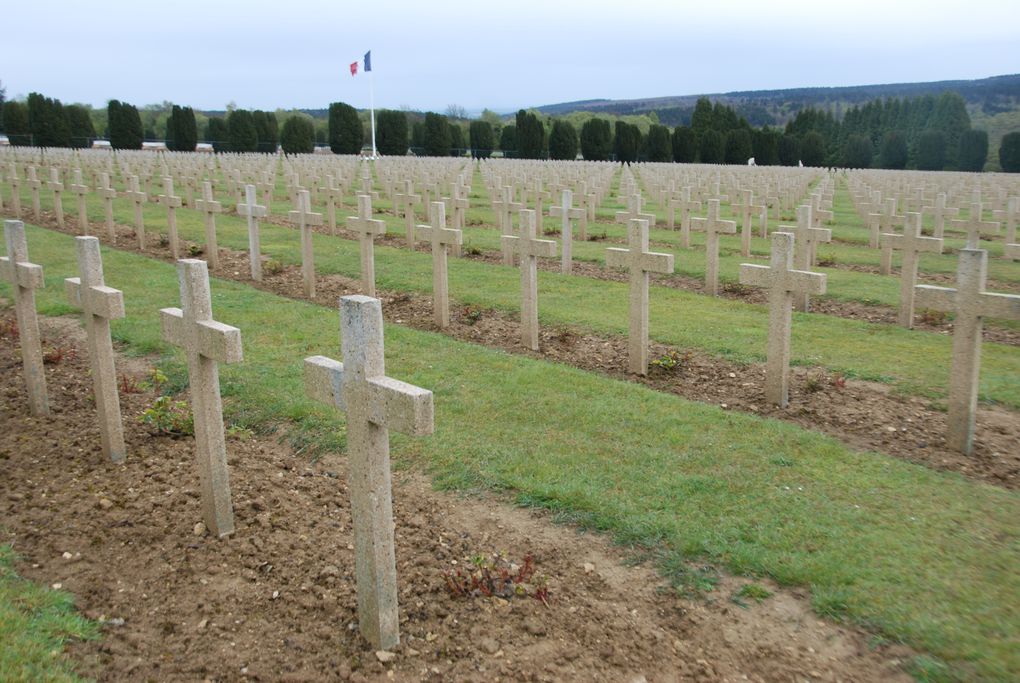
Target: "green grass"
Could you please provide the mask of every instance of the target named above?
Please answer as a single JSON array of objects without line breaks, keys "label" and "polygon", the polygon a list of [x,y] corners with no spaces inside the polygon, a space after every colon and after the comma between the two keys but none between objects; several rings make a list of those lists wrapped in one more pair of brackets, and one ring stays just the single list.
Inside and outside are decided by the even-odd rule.
[{"label": "green grass", "polygon": [[[510,492],[520,503],[548,507],[582,526],[610,533],[620,542],[654,549],[665,574],[682,590],[711,588],[712,575],[679,571],[683,560],[697,558],[742,574],[770,577],[782,585],[810,587],[816,610],[829,617],[860,623],[930,654],[927,669],[942,661],[960,678],[1007,681],[1020,676],[1020,653],[1015,640],[1020,628],[1019,494],[879,455],[855,452],[834,439],[782,422],[733,413],[595,374],[459,342],[443,336],[390,325],[386,329],[387,370],[390,375],[435,391],[436,434],[426,439],[392,438],[397,464],[425,466],[439,486],[464,490],[489,489]],[[263,430],[288,421],[308,445],[335,448],[343,442],[342,419],[303,396],[301,364],[307,354],[338,355],[336,310],[261,293],[236,282],[212,281],[215,319],[242,328],[245,363],[221,368],[228,423]],[[177,285],[173,266],[105,248],[107,283],[124,290],[128,318],[114,323],[114,335],[137,350],[169,351],[159,340],[158,308],[177,305]],[[46,268],[47,288],[39,293],[39,309],[50,314],[67,313],[61,280],[76,271],[70,237],[29,226],[30,255]],[[917,346],[926,336],[904,332],[893,353],[925,355]],[[869,349],[885,349],[891,338],[863,336]],[[168,364],[180,378],[181,354],[171,351]],[[688,321],[693,336],[706,323]],[[401,266],[415,266],[416,260],[401,257]]]},{"label": "green grass", "polygon": [[79,681],[69,661],[63,655],[64,644],[73,639],[90,639],[98,636],[96,625],[75,613],[72,596],[66,592],[54,590],[35,584],[18,576],[13,569],[14,553],[9,545],[0,545],[0,679],[6,683],[48,681]]}]

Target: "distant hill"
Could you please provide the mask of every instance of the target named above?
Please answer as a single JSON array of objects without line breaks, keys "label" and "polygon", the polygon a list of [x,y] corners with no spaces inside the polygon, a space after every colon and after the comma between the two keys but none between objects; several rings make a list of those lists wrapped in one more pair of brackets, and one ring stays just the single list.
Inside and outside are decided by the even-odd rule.
[{"label": "distant hill", "polygon": [[594,99],[541,106],[536,110],[549,115],[559,115],[577,111],[620,115],[641,114],[655,111],[661,123],[672,126],[689,123],[694,106],[700,96],[732,106],[753,125],[783,125],[800,110],[809,107],[828,109],[838,116],[850,106],[876,99],[911,97],[929,94],[936,95],[946,91],[956,91],[967,101],[969,111],[988,117],[1020,110],[1020,73],[981,79],[836,87],[813,87],[773,90],[743,91],[698,95],[666,96],[627,100]]}]

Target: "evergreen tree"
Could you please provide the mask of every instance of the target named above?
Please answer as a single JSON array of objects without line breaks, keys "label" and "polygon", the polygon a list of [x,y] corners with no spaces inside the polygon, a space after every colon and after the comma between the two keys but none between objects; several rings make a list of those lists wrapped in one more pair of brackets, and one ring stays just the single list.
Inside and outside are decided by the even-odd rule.
[{"label": "evergreen tree", "polygon": [[692,128],[680,125],[673,130],[672,147],[674,161],[680,163],[693,163],[697,160],[698,150],[698,144],[697,137]]},{"label": "evergreen tree", "polygon": [[789,166],[798,166],[801,158],[801,152],[800,141],[795,135],[789,134],[785,134],[780,137],[778,144],[778,153],[780,165]]},{"label": "evergreen tree", "polygon": [[412,126],[411,139],[411,145],[416,155],[424,155],[425,128],[424,121],[415,121]]},{"label": "evergreen tree", "polygon": [[329,145],[334,154],[359,154],[363,145],[364,133],[361,120],[355,108],[343,102],[335,102],[330,104],[328,117],[329,135]]},{"label": "evergreen tree", "polygon": [[114,149],[141,149],[144,133],[138,109],[129,103],[112,100],[108,104],[108,120],[109,138],[111,145]]},{"label": "evergreen tree", "polygon": [[545,128],[536,114],[528,112],[522,109],[516,114],[517,147],[517,157],[528,159],[539,159],[544,158],[545,142]]},{"label": "evergreen tree", "polygon": [[171,114],[167,121],[167,128],[166,141],[168,149],[172,151],[194,151],[197,143],[197,125],[193,110],[189,107],[180,107],[173,104]]},{"label": "evergreen tree", "polygon": [[70,143],[70,133],[63,107],[59,100],[45,97],[38,93],[33,92],[29,94],[27,101],[29,123],[33,144],[40,147],[68,147]]},{"label": "evergreen tree", "polygon": [[858,134],[852,135],[848,138],[844,148],[843,164],[848,168],[870,168],[873,152],[871,140],[866,136]]},{"label": "evergreen tree", "polygon": [[445,116],[429,111],[425,116],[424,125],[424,151],[427,156],[449,156],[451,144],[448,122]]},{"label": "evergreen tree", "polygon": [[256,110],[252,112],[252,118],[256,133],[257,145],[257,151],[265,153],[276,153],[280,137],[280,133],[275,113]]},{"label": "evergreen tree", "polygon": [[495,146],[495,138],[492,124],[486,120],[479,119],[471,122],[469,128],[469,140],[472,157],[476,159],[489,159]]},{"label": "evergreen tree", "polygon": [[889,131],[883,136],[881,148],[880,159],[881,167],[887,169],[902,169],[906,168],[908,157],[908,149],[904,135],[898,131]]},{"label": "evergreen tree", "polygon": [[258,148],[258,139],[253,117],[251,111],[240,109],[236,109],[228,114],[227,119],[229,150],[236,153],[256,152]]},{"label": "evergreen tree", "polygon": [[15,101],[6,101],[3,107],[4,126],[11,145],[20,146],[27,146],[31,144],[31,134],[29,123],[27,106],[23,103]]},{"label": "evergreen tree", "polygon": [[708,98],[702,97],[697,100],[691,119],[691,128],[700,141],[706,131],[714,129],[714,123],[713,110],[711,102]]},{"label": "evergreen tree", "polygon": [[966,103],[958,93],[952,92],[944,92],[935,102],[934,108],[928,121],[928,128],[938,130],[944,133],[946,145],[946,160],[948,168],[953,169],[958,168],[958,154],[960,138],[965,131],[970,129],[971,123],[966,108]]},{"label": "evergreen tree", "polygon": [[699,144],[699,157],[701,163],[710,164],[714,164],[723,163],[725,158],[725,142],[721,133],[712,129],[708,129],[701,136]]},{"label": "evergreen tree", "polygon": [[1020,132],[1012,132],[1003,136],[1000,143],[999,154],[1000,165],[1003,171],[1009,173],[1016,173],[1020,172]]},{"label": "evergreen tree", "polygon": [[745,129],[739,128],[730,130],[725,137],[725,162],[728,164],[738,164],[745,165],[752,156],[753,152],[752,142],[750,132]]},{"label": "evergreen tree", "polygon": [[549,137],[549,158],[555,160],[573,160],[577,157],[578,145],[578,136],[575,128],[570,122],[562,119],[558,119],[553,122],[552,132]]},{"label": "evergreen tree", "polygon": [[503,153],[504,157],[511,158],[516,158],[518,145],[517,140],[517,130],[515,124],[508,124],[502,128],[500,136],[500,149]]},{"label": "evergreen tree", "polygon": [[673,156],[671,135],[668,127],[654,123],[650,128],[647,140],[647,155],[648,161],[653,162],[668,163],[673,161]]},{"label": "evergreen tree", "polygon": [[69,133],[69,142],[71,147],[80,148],[89,148],[96,137],[95,129],[89,112],[83,105],[69,105],[63,108]]},{"label": "evergreen tree", "polygon": [[766,166],[777,165],[779,162],[779,156],[778,147],[781,134],[778,130],[772,129],[766,125],[760,130],[752,131],[752,147],[756,165],[761,166]]},{"label": "evergreen tree", "polygon": [[463,129],[460,124],[448,120],[450,139],[450,156],[462,156],[465,148]]},{"label": "evergreen tree", "polygon": [[376,142],[378,152],[383,155],[404,156],[408,153],[408,124],[406,115],[403,111],[387,110],[381,110],[377,115]]},{"label": "evergreen tree", "polygon": [[927,130],[922,133],[918,140],[916,160],[916,165],[919,170],[934,171],[944,170],[946,158],[946,135],[939,130]]},{"label": "evergreen tree", "polygon": [[305,154],[314,152],[315,127],[311,119],[301,114],[296,114],[286,119],[280,132],[280,144],[285,154]]},{"label": "evergreen tree", "polygon": [[209,118],[205,136],[205,141],[212,144],[215,152],[220,152],[229,151],[229,131],[227,123],[225,119],[218,117]]},{"label": "evergreen tree", "polygon": [[640,129],[635,125],[627,123],[621,120],[617,120],[615,124],[615,146],[616,160],[622,163],[629,163],[638,161],[640,151],[642,142]]},{"label": "evergreen tree", "polygon": [[591,161],[606,161],[610,159],[613,152],[612,128],[608,120],[599,118],[592,118],[585,122],[582,126],[579,138],[581,152],[584,159]]},{"label": "evergreen tree", "polygon": [[959,145],[958,161],[957,165],[960,171],[973,172],[981,172],[987,160],[988,152],[988,132],[971,129],[966,131],[961,134]]}]

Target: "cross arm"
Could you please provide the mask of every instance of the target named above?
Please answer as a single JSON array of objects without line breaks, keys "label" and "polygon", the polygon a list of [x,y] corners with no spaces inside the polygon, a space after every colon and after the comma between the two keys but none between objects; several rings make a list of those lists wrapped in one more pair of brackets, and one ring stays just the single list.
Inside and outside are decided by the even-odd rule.
[{"label": "cross arm", "polygon": [[107,319],[117,319],[125,317],[123,294],[120,290],[105,286],[94,286],[89,288],[83,293],[79,277],[65,279],[65,288],[69,301],[72,305],[84,308],[90,314]]},{"label": "cross arm", "polygon": [[527,243],[527,250],[530,255],[538,257],[546,257],[551,258],[556,256],[557,252],[557,243],[552,240],[530,239]]},{"label": "cross arm", "polygon": [[1020,295],[988,292],[983,292],[979,297],[977,309],[977,314],[985,317],[1009,320],[1020,320]]},{"label": "cross arm", "polygon": [[306,394],[314,400],[331,406],[342,411],[346,411],[346,406],[343,398],[342,385],[344,368],[342,363],[323,356],[314,356],[305,358],[304,367],[304,379]]},{"label": "cross arm", "polygon": [[161,329],[162,337],[164,340],[176,346],[184,346],[186,341],[183,314],[181,308],[166,308],[160,310]]},{"label": "cross arm", "polygon": [[253,218],[262,218],[267,215],[266,206],[254,205],[249,206],[248,204],[241,203],[237,205],[237,214],[248,217],[249,215]]},{"label": "cross arm", "polygon": [[18,286],[31,289],[38,289],[43,288],[45,284],[42,266],[37,264],[22,262],[11,262],[9,257],[0,257],[0,270],[4,275],[5,279],[15,282]]},{"label": "cross arm", "polygon": [[767,266],[752,264],[740,264],[739,283],[745,285],[763,287],[767,287],[771,285],[770,274],[771,268]]},{"label": "cross arm", "polygon": [[791,270],[786,273],[786,286],[789,291],[797,292],[812,295],[820,295],[825,294],[827,278],[825,274],[798,270]]},{"label": "cross arm", "polygon": [[956,307],[957,289],[928,285],[915,285],[915,304],[917,308],[924,309],[929,309],[950,312],[955,311]]},{"label": "cross arm", "polygon": [[809,228],[808,231],[814,241],[827,243],[831,241],[832,233],[831,229],[823,228]]},{"label": "cross arm", "polygon": [[431,241],[432,237],[432,226],[425,224],[415,224],[415,238],[420,241]]},{"label": "cross arm", "polygon": [[241,334],[238,328],[215,321],[196,321],[200,354],[223,363],[236,363],[243,360],[243,355],[241,341]]},{"label": "cross arm", "polygon": [[434,432],[434,412],[432,392],[401,381],[386,377],[366,379],[370,394],[368,413],[369,421],[392,430],[414,436],[430,434]]},{"label": "cross arm", "polygon": [[631,250],[622,248],[609,247],[606,251],[606,266],[616,268],[631,268]]},{"label": "cross arm", "polygon": [[668,274],[674,273],[674,254],[651,252],[645,252],[639,255],[638,264],[643,271]]}]

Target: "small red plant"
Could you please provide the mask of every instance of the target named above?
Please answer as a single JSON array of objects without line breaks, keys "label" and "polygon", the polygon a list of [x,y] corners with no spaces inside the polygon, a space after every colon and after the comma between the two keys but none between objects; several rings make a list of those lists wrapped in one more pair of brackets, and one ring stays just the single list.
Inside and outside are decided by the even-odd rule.
[{"label": "small red plant", "polygon": [[43,354],[43,360],[44,364],[57,365],[66,360],[72,360],[76,357],[76,353],[75,349],[68,347],[57,346],[47,348]]},{"label": "small red plant", "polygon": [[139,381],[136,377],[129,375],[122,375],[120,381],[119,389],[121,394],[138,394],[142,392],[142,388]]},{"label": "small red plant", "polygon": [[522,565],[514,565],[501,556],[491,560],[483,556],[472,558],[473,569],[459,569],[445,571],[444,576],[448,589],[453,596],[466,598],[475,597],[498,597],[506,599],[519,596],[531,596],[548,606],[550,595],[544,577],[535,577],[535,567],[533,555],[526,555]]},{"label": "small red plant", "polygon": [[841,373],[837,373],[833,375],[831,381],[831,385],[837,389],[844,389],[846,386],[846,379]]},{"label": "small red plant", "polygon": [[7,338],[17,338],[19,335],[19,330],[16,318],[10,317],[6,317],[1,319],[0,320],[0,337]]}]

